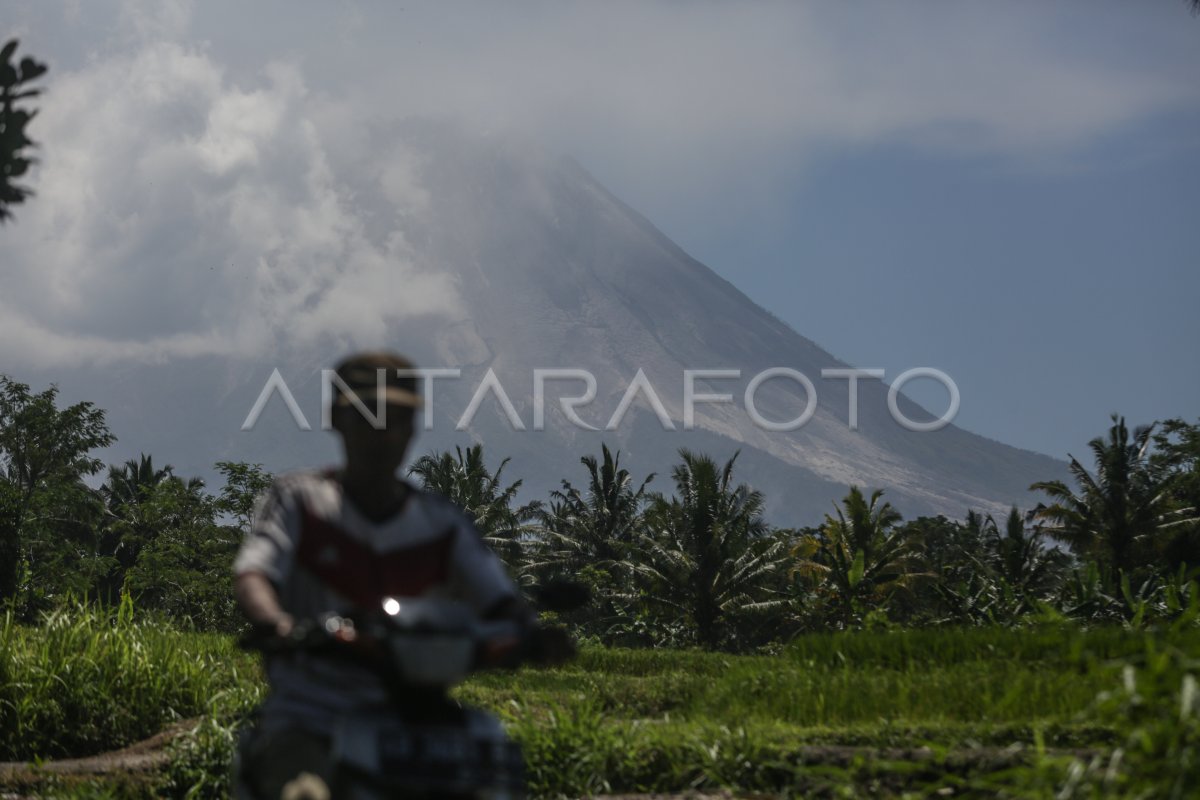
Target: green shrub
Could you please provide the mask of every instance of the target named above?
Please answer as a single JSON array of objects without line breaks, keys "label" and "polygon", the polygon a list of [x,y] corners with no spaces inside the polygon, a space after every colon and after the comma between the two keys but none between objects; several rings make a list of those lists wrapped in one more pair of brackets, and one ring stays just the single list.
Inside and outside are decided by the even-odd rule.
[{"label": "green shrub", "polygon": [[118,748],[155,734],[172,721],[204,715],[232,691],[255,691],[241,679],[258,673],[253,661],[224,636],[179,633],[164,625],[136,620],[128,599],[118,608],[106,611],[79,604],[45,616],[40,627],[17,626],[9,615],[0,626],[0,761],[87,755]]}]

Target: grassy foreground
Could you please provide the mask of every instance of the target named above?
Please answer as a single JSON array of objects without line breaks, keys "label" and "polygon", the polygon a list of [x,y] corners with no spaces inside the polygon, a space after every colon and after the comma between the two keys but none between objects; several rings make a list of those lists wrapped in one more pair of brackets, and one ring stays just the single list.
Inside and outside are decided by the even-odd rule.
[{"label": "grassy foreground", "polygon": [[[585,648],[577,661],[563,668],[481,676],[459,690],[460,697],[498,712],[525,746],[533,790],[541,796],[573,796],[609,792],[665,792],[714,787],[809,796],[1014,797],[1169,797],[1200,781],[1200,706],[1195,677],[1200,670],[1200,630],[1187,618],[1171,627],[1142,631],[1061,627],[947,629],[810,635],[772,656]],[[118,784],[59,786],[51,794],[71,797],[224,796],[234,728],[262,696],[261,673],[255,658],[239,651],[228,637],[181,633],[140,619],[126,606],[109,614],[83,609],[50,617],[36,629],[0,620],[0,761],[77,756],[114,749],[154,734],[173,720],[202,717],[198,730],[175,745],[173,763],[164,773]]]}]

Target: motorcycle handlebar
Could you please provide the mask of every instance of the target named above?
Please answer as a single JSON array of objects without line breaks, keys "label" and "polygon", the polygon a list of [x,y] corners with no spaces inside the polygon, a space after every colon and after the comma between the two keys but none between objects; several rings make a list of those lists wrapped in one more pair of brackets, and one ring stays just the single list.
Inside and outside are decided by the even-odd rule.
[{"label": "motorcycle handlebar", "polygon": [[473,641],[475,645],[474,669],[516,667],[526,663],[548,666],[564,663],[576,655],[576,647],[568,632],[562,628],[537,624],[523,625],[514,621],[479,621],[466,630],[448,631],[426,628],[403,629],[389,624],[385,615],[369,615],[365,618],[331,613],[312,618],[298,620],[286,636],[279,636],[273,630],[253,629],[239,640],[239,647],[271,654],[304,651],[340,651],[374,655],[388,638],[409,638],[418,646],[422,638],[443,638],[456,636]]}]

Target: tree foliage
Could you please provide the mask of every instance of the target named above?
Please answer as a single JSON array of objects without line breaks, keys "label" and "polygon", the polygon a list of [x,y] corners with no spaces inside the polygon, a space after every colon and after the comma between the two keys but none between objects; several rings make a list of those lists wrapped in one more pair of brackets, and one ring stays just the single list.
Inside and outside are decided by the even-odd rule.
[{"label": "tree foliage", "polygon": [[1190,424],[1181,419],[1171,419],[1163,422],[1153,436],[1155,450],[1150,459],[1152,471],[1163,483],[1175,510],[1178,524],[1172,527],[1164,541],[1161,555],[1166,569],[1175,570],[1182,565],[1200,566],[1200,423]]},{"label": "tree foliage", "polygon": [[[28,386],[0,375],[0,483],[4,486],[0,499],[4,517],[0,524],[0,548],[7,557],[0,565],[0,601],[13,600],[24,586],[27,605],[35,591],[45,591],[47,586],[37,575],[64,577],[75,571],[68,568],[84,557],[88,543],[80,538],[91,533],[90,527],[80,528],[98,509],[95,495],[83,482],[83,478],[101,470],[103,461],[93,452],[115,441],[106,425],[104,412],[86,401],[59,409],[56,386],[34,394]],[[75,554],[62,564],[56,563],[68,553]]]},{"label": "tree foliage", "polygon": [[641,582],[642,595],[651,607],[685,621],[696,641],[705,647],[738,646],[739,633],[734,620],[783,605],[783,598],[771,595],[771,578],[778,569],[782,546],[763,517],[763,495],[747,485],[732,482],[736,454],[720,467],[709,456],[680,450],[681,462],[673,468],[674,496],[656,495],[647,514],[644,532],[636,541],[630,567]]},{"label": "tree foliage", "polygon": [[220,499],[209,494],[195,481],[186,482],[172,476],[158,485],[144,503],[157,522],[157,532],[141,549],[135,562],[124,575],[122,589],[141,606],[156,610],[181,625],[200,629],[230,631],[238,627],[240,619],[232,597],[232,564],[242,538],[238,527],[219,523]]},{"label": "tree foliage", "polygon": [[[586,477],[578,486],[565,478],[545,503],[517,503],[522,482],[505,479],[506,459],[490,470],[480,445],[422,456],[410,471],[423,485],[459,504],[525,585],[563,576],[586,581],[595,602],[559,618],[584,635],[618,644],[689,645],[735,650],[772,647],[799,633],[854,626],[1017,624],[1065,618],[1136,626],[1178,618],[1200,600],[1197,509],[1200,505],[1200,426],[1176,420],[1131,431],[1115,416],[1107,436],[1092,440],[1093,470],[1071,459],[1077,489],[1059,481],[1034,484],[1052,498],[1026,515],[1014,507],[1002,518],[970,510],[962,520],[925,516],[906,523],[882,494],[853,486],[817,528],[775,529],[763,519],[764,495],[734,478],[736,454],[722,465],[706,455],[681,449],[669,492],[649,492],[651,476],[637,481],[610,448],[580,458]],[[259,463],[219,462],[223,485],[215,493],[148,454],[111,466],[95,489],[86,480],[105,466],[97,451],[114,443],[101,410],[85,402],[62,407],[55,386],[39,392],[0,375],[0,601],[28,621],[74,597],[105,605],[131,601],[184,627],[232,631],[241,624],[232,595],[231,564],[252,520],[254,505],[273,478]]]},{"label": "tree foliage", "polygon": [[637,484],[629,472],[620,466],[620,455],[602,444],[601,458],[586,454],[579,460],[587,471],[587,483],[580,489],[564,478],[559,489],[551,491],[548,503],[536,509],[537,530],[529,552],[529,568],[538,581],[559,578],[569,578],[587,584],[593,599],[590,607],[566,614],[565,619],[583,632],[609,642],[625,642],[636,624],[632,620],[632,576],[629,565],[635,557],[635,545],[644,525],[645,510],[650,498],[647,489],[653,474]]},{"label": "tree foliage", "polygon": [[910,589],[916,580],[926,574],[920,571],[918,550],[908,531],[898,525],[903,518],[888,502],[880,502],[884,491],[876,489],[868,500],[857,486],[852,486],[839,507],[835,506],[836,517],[829,514],[816,534],[802,537],[792,548],[791,554],[796,560],[793,571],[818,586],[828,587],[828,598],[835,611],[834,617],[844,626],[861,619],[870,606],[882,603],[893,593]]},{"label": "tree foliage", "polygon": [[470,516],[488,544],[498,552],[512,572],[520,572],[523,565],[523,542],[528,532],[527,524],[536,517],[540,503],[516,505],[516,496],[523,482],[518,480],[507,486],[503,485],[503,472],[510,459],[504,458],[493,473],[486,465],[481,444],[476,444],[465,450],[457,446],[454,453],[447,452],[426,454],[416,461],[409,471],[421,481],[424,487],[448,498]]},{"label": "tree foliage", "polygon": [[588,566],[610,569],[626,559],[642,525],[645,506],[648,499],[647,486],[655,476],[651,475],[635,486],[633,476],[619,465],[619,452],[614,455],[605,444],[600,459],[588,454],[579,459],[588,472],[587,485],[580,490],[564,478],[560,489],[551,491],[549,503],[537,510],[542,545],[538,557],[546,567],[568,573]]},{"label": "tree foliage", "polygon": [[1067,562],[1065,554],[1056,547],[1046,547],[1043,530],[1036,527],[1029,527],[1020,511],[1014,506],[1007,517],[1003,531],[989,515],[985,524],[988,564],[996,578],[1026,600],[1045,596],[1056,588],[1060,575]]},{"label": "tree foliage", "polygon": [[220,461],[215,466],[224,478],[224,484],[215,502],[216,511],[231,517],[242,535],[249,532],[254,508],[257,501],[271,486],[275,477],[260,464],[252,464],[241,462]]},{"label": "tree foliage", "polygon": [[1113,575],[1130,572],[1147,564],[1161,543],[1155,537],[1167,530],[1195,523],[1188,511],[1175,506],[1161,470],[1151,463],[1150,454],[1154,426],[1140,426],[1130,432],[1123,417],[1114,414],[1107,438],[1097,436],[1088,443],[1094,458],[1094,471],[1090,471],[1072,456],[1068,465],[1078,487],[1074,490],[1062,481],[1037,482],[1030,489],[1043,491],[1051,500],[1050,504],[1041,503],[1034,509],[1034,518],[1044,524],[1047,532],[1070,545],[1076,553],[1095,560]]},{"label": "tree foliage", "polygon": [[47,72],[47,66],[27,56],[16,62],[15,55],[19,42],[14,39],[6,43],[0,50],[0,224],[12,216],[9,207],[23,202],[33,192],[18,182],[27,172],[33,161],[26,151],[35,144],[27,135],[27,125],[37,113],[26,108],[24,102],[38,96],[41,89],[31,88],[31,84]]}]

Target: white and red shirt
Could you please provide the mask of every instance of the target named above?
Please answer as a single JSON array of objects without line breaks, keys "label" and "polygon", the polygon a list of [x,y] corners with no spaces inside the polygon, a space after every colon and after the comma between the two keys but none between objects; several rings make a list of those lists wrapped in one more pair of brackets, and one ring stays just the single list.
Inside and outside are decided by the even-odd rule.
[{"label": "white and red shirt", "polygon": [[[261,572],[275,585],[282,608],[298,620],[323,614],[378,609],[387,597],[439,596],[462,601],[481,613],[518,593],[498,557],[488,548],[468,517],[444,497],[409,486],[408,497],[399,511],[380,523],[367,518],[347,497],[332,471],[302,471],[281,476],[258,502],[250,532],[235,561],[234,574]],[[269,659],[268,670],[272,693],[262,711],[265,717],[280,713],[310,727],[325,729],[335,714],[356,708],[380,706],[388,701],[385,689],[372,670],[345,660],[322,658],[311,653]]]}]

